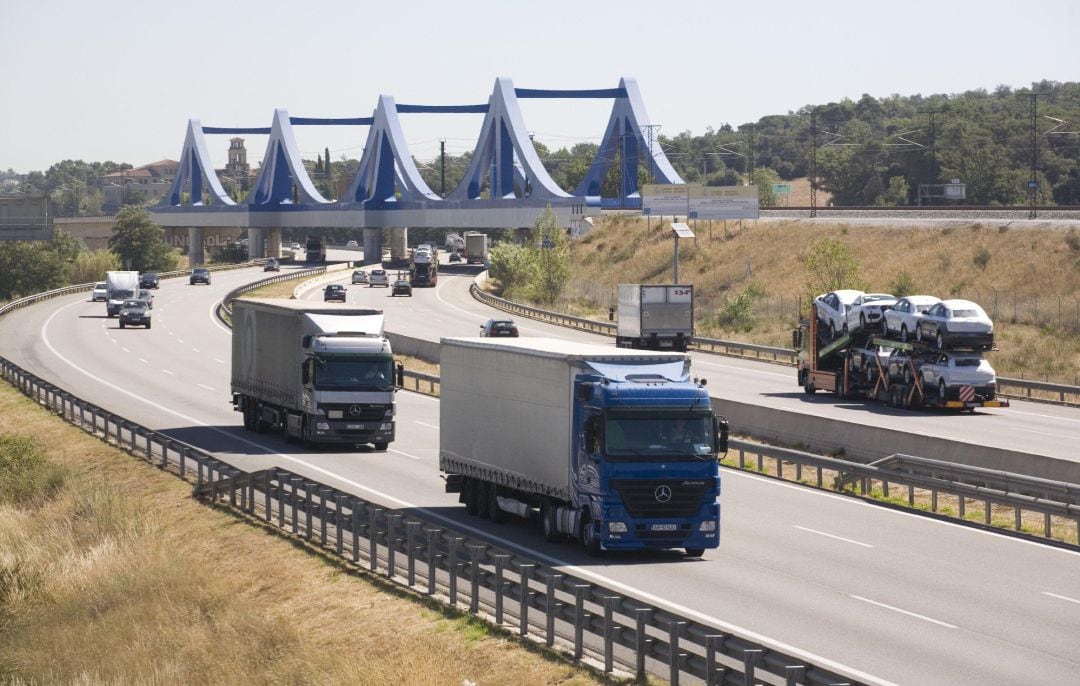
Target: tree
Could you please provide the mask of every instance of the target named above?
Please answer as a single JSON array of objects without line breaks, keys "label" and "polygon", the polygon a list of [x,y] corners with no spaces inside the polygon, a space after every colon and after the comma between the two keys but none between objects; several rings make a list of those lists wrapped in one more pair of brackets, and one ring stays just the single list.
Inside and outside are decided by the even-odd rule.
[{"label": "tree", "polygon": [[10,299],[65,286],[66,278],[65,264],[49,242],[33,241],[0,241],[0,299]]},{"label": "tree", "polygon": [[121,263],[131,270],[144,271],[167,271],[176,268],[178,261],[177,255],[165,241],[163,229],[152,222],[149,211],[144,207],[128,205],[121,208],[116,215],[116,224],[113,235],[109,240],[109,248],[116,253]]},{"label": "tree", "polygon": [[530,248],[533,252],[532,267],[532,277],[529,290],[536,301],[547,304],[553,303],[561,293],[570,275],[569,252],[569,239],[559,224],[549,204],[535,222],[531,236],[535,242]]},{"label": "tree", "polygon": [[772,207],[776,205],[776,199],[773,189],[774,184],[779,183],[780,177],[774,170],[766,168],[756,168],[752,176],[751,183],[758,189],[759,201],[760,207]]},{"label": "tree", "polygon": [[99,250],[97,251],[85,251],[79,254],[70,266],[69,282],[75,284],[95,282],[104,280],[106,272],[120,269],[120,263],[116,254],[107,250]]},{"label": "tree", "polygon": [[808,298],[812,300],[817,295],[840,289],[849,289],[866,290],[866,284],[860,277],[858,264],[849,248],[841,242],[829,237],[825,237],[811,244],[803,262],[808,275],[806,285]]},{"label": "tree", "polygon": [[489,250],[489,275],[500,283],[503,297],[514,297],[515,291],[528,283],[530,275],[530,253],[524,246],[507,241],[497,244]]}]

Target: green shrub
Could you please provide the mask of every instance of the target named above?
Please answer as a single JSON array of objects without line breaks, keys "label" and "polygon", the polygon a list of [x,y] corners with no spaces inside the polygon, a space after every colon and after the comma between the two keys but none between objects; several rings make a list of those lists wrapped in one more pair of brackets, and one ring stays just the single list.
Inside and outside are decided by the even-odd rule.
[{"label": "green shrub", "polygon": [[974,264],[981,270],[985,271],[986,268],[991,258],[991,253],[987,248],[983,247],[978,250],[973,258]]},{"label": "green shrub", "polygon": [[729,330],[739,330],[747,332],[752,330],[756,322],[756,317],[754,307],[754,301],[763,295],[763,290],[755,284],[749,284],[740,295],[726,297],[723,305],[716,315],[716,322],[719,327]]},{"label": "green shrub", "polygon": [[63,480],[61,470],[46,459],[38,442],[32,437],[20,435],[0,435],[0,503],[22,504],[48,496],[58,488]]},{"label": "green shrub", "polygon": [[899,298],[914,294],[916,289],[914,280],[910,274],[905,271],[901,271],[896,277],[890,287],[892,293]]}]

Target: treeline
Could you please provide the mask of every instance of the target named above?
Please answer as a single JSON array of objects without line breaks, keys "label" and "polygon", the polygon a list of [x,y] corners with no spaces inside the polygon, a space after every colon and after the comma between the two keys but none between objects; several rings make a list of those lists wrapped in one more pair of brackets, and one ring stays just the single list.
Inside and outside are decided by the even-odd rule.
[{"label": "treeline", "polygon": [[[966,204],[1023,204],[1028,202],[1033,152],[1037,152],[1037,203],[1042,204],[1080,205],[1080,83],[1042,81],[1027,89],[996,88],[993,92],[978,90],[952,95],[870,97],[805,107],[785,115],[774,115],[734,128],[727,124],[698,136],[685,132],[671,138],[659,136],[664,150],[685,180],[725,186],[732,170],[741,176],[749,172],[752,152],[754,169],[766,168],[785,180],[809,176],[814,128],[817,141],[816,169],[820,188],[830,192],[835,205],[897,205],[916,204],[919,184],[944,183],[954,178],[966,185]],[[1032,93],[1038,94],[1033,146]]]}]

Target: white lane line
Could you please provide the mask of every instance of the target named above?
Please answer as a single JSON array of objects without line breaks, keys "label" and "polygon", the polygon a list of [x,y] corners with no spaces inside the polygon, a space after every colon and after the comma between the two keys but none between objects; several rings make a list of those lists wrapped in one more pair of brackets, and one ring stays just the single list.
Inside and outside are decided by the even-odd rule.
[{"label": "white lane line", "polygon": [[218,434],[266,452],[271,456],[303,466],[315,473],[320,473],[338,482],[404,508],[412,508],[459,531],[472,534],[498,544],[526,552],[531,556],[550,565],[563,567],[577,575],[590,578],[607,586],[633,594],[646,601],[698,619],[728,633],[738,633],[755,642],[767,643],[774,648],[805,660],[818,663],[827,669],[846,672],[853,678],[877,686],[898,686],[897,684],[788,644],[660,597],[644,590],[577,566],[564,560],[527,547],[509,539],[495,535],[439,513],[419,506],[337,474],[315,463],[308,462],[291,455],[278,452],[271,447],[178,412],[95,375],[87,371],[59,353],[48,338],[47,329],[53,319],[68,307],[80,304],[76,302],[53,313],[41,327],[41,336],[45,345],[56,357],[75,370],[100,384],[151,407]]},{"label": "white lane line", "polygon": [[1080,419],[1071,418],[1045,414],[1032,412],[1027,412],[1015,409],[1010,407],[1011,408],[999,408],[999,411],[1006,414],[1017,414],[1035,417],[1039,417],[1057,421],[1080,422]]},{"label": "white lane line", "polygon": [[865,543],[825,532],[805,527],[798,525],[794,525],[794,528],[807,532],[833,539],[857,545],[868,548],[875,548],[875,546],[870,544]]},{"label": "white lane line", "polygon": [[1073,603],[1080,604],[1080,599],[1077,599],[1047,591],[1043,591],[1042,594],[1056,599],[1062,600]]},{"label": "white lane line", "polygon": [[420,425],[434,429],[439,429],[439,426],[419,421],[414,420],[415,423]]},{"label": "white lane line", "polygon": [[114,339],[110,338],[110,342],[114,344],[118,344],[118,341]]},{"label": "white lane line", "polygon": [[902,614],[926,621],[946,628],[955,629],[960,627],[927,616],[909,611],[882,603],[857,595],[849,594],[851,598]]},{"label": "white lane line", "polygon": [[232,330],[219,320],[215,314],[219,304],[220,304],[221,300],[219,300],[212,303],[209,310],[209,316],[211,321],[220,329],[231,336]]},{"label": "white lane line", "polygon": [[131,352],[128,348],[124,347],[122,347],[122,351],[126,353],[130,353]]},{"label": "white lane line", "polygon": [[387,451],[407,457],[416,461],[420,461],[422,458],[413,455],[393,448],[388,448]]},{"label": "white lane line", "polygon": [[174,336],[174,333],[171,330],[167,332],[169,336]]},{"label": "white lane line", "polygon": [[198,354],[201,354],[201,350],[200,350],[196,348],[192,348],[192,351]]},{"label": "white lane line", "polygon": [[182,344],[184,343],[183,339],[178,339],[177,343]]},{"label": "white lane line", "polygon": [[225,361],[218,358],[214,358],[214,361],[217,363],[221,364],[225,364]]},{"label": "white lane line", "polygon": [[138,358],[139,361],[144,364],[148,364],[148,361],[144,358]]},{"label": "white lane line", "polygon": [[174,376],[176,375],[171,371],[163,368],[159,370],[160,371],[169,375]]},{"label": "white lane line", "polygon": [[204,384],[200,383],[196,385],[207,390],[211,391],[215,391],[215,389],[214,388]]}]

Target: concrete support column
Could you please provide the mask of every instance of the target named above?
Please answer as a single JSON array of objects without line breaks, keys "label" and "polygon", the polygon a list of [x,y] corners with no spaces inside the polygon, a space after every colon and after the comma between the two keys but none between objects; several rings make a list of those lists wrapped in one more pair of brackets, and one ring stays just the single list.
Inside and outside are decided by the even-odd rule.
[{"label": "concrete support column", "polygon": [[204,227],[188,227],[188,252],[189,264],[193,267],[205,264],[204,247]]},{"label": "concrete support column", "polygon": [[390,228],[390,261],[392,265],[398,266],[409,261],[408,248],[407,227],[400,228]]},{"label": "concrete support column", "polygon": [[266,257],[281,258],[281,238],[282,232],[281,228],[272,228],[267,231],[266,252]]},{"label": "concrete support column", "polygon": [[265,257],[266,253],[264,242],[267,233],[266,229],[249,227],[248,230],[248,259],[255,259]]},{"label": "concrete support column", "polygon": [[363,231],[363,264],[367,265],[372,264],[380,264],[382,259],[382,230],[379,228],[365,228]]}]

